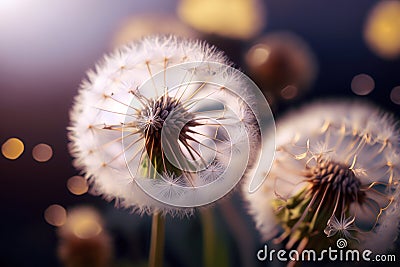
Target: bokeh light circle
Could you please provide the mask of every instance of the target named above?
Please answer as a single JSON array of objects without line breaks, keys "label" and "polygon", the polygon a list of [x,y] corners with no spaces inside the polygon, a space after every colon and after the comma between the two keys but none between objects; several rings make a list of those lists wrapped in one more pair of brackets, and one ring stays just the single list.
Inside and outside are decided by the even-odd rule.
[{"label": "bokeh light circle", "polygon": [[53,155],[53,151],[50,145],[42,143],[35,146],[32,151],[32,155],[35,160],[39,162],[45,162],[49,160],[50,160]]},{"label": "bokeh light circle", "polygon": [[400,1],[388,0],[390,1],[379,1],[372,9],[367,18],[364,29],[364,37],[367,44],[371,50],[379,56],[386,59],[393,59],[400,56]]},{"label": "bokeh light circle", "polygon": [[390,94],[390,98],[392,102],[398,105],[400,105],[400,86],[397,86],[392,89]]},{"label": "bokeh light circle", "polygon": [[101,225],[95,220],[89,216],[82,216],[79,221],[78,219],[73,226],[73,233],[78,237],[82,239],[87,239],[92,238],[97,235],[101,233],[102,229]]},{"label": "bokeh light circle", "polygon": [[81,195],[87,193],[88,191],[88,186],[87,182],[85,178],[81,176],[74,176],[70,178],[69,178],[67,182],[67,187],[69,191],[73,194],[77,195]]},{"label": "bokeh light circle", "polygon": [[351,83],[351,88],[354,93],[362,96],[367,95],[373,91],[375,87],[375,83],[374,79],[370,76],[366,74],[359,74],[355,76],[354,76]]},{"label": "bokeh light circle", "polygon": [[67,219],[67,213],[65,209],[65,208],[60,205],[56,204],[52,204],[54,205],[51,205],[46,209],[44,213],[44,217],[47,223],[49,223],[51,225],[59,227],[65,224],[65,223]]},{"label": "bokeh light circle", "polygon": [[5,142],[3,144],[1,150],[4,157],[8,159],[13,160],[17,159],[23,153],[24,149],[24,144],[20,139],[16,138],[10,138]]}]

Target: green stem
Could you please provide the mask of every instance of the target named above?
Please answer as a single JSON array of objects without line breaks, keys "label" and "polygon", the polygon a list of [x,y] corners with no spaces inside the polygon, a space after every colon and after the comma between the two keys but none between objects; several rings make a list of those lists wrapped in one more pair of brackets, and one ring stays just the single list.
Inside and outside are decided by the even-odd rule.
[{"label": "green stem", "polygon": [[216,255],[215,256],[216,248],[216,231],[215,226],[212,209],[208,208],[209,209],[205,209],[201,210],[201,217],[203,229],[203,248],[204,266],[207,267],[215,267],[215,263]]},{"label": "green stem", "polygon": [[163,263],[164,246],[165,236],[165,217],[164,217],[159,213],[155,213],[152,218],[151,242],[150,248],[149,261],[149,267],[162,267]]}]

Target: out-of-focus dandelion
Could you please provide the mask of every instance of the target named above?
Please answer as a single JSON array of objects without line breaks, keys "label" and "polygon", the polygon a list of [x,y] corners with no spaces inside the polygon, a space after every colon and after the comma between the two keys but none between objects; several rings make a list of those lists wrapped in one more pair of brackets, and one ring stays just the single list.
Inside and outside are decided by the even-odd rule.
[{"label": "out-of-focus dandelion", "polygon": [[265,10],[262,1],[256,0],[181,0],[178,6],[178,15],[182,20],[197,30],[209,34],[214,34],[235,39],[248,39],[255,36],[261,31],[265,24]]},{"label": "out-of-focus dandelion", "polygon": [[314,81],[317,73],[317,64],[315,56],[307,43],[300,37],[292,33],[286,32],[277,32],[268,34],[256,42],[249,50],[246,55],[245,60],[249,72],[251,76],[260,87],[267,99],[273,102],[280,100],[290,100],[299,96],[309,89]]},{"label": "out-of-focus dandelion", "polygon": [[104,225],[101,217],[95,209],[83,206],[69,210],[66,222],[63,226],[59,227],[57,232],[59,237],[58,254],[60,259],[66,267],[85,267],[89,266],[96,267],[103,267],[110,266],[110,262],[113,254],[113,246],[108,232],[104,229]]},{"label": "out-of-focus dandelion", "polygon": [[[239,72],[233,69],[222,53],[202,42],[185,40],[170,36],[147,38],[124,47],[108,57],[92,71],[88,73],[89,79],[82,84],[71,113],[71,124],[69,128],[70,150],[75,159],[73,164],[84,172],[94,192],[109,200],[115,199],[117,205],[139,212],[153,214],[153,233],[163,232],[163,214],[187,215],[192,213],[194,207],[205,205],[217,200],[233,189],[250,165],[256,161],[261,134],[257,105],[260,100],[265,100],[259,92],[259,97],[253,97],[250,86],[255,86]],[[153,234],[151,250],[159,248],[162,239],[155,240],[163,234]],[[149,258],[153,267],[153,260],[161,261],[163,256],[159,254]],[[271,114],[266,103],[261,116]],[[233,157],[234,150],[238,150],[242,157]]]},{"label": "out-of-focus dandelion", "polygon": [[386,0],[384,1],[379,1],[370,12],[367,18],[364,29],[364,37],[369,48],[379,56],[385,59],[394,59],[400,57],[400,2],[393,0]]},{"label": "out-of-focus dandelion", "polygon": [[244,194],[249,204],[249,211],[252,215],[260,232],[265,240],[275,238],[275,242],[285,242],[287,248],[297,247],[300,252],[305,248],[324,249],[335,239],[343,236],[347,238],[351,246],[368,248],[375,252],[389,248],[397,236],[400,217],[398,187],[400,173],[399,132],[391,116],[368,104],[336,101],[316,103],[289,115],[277,123],[276,157],[270,173],[261,188],[253,194]]}]

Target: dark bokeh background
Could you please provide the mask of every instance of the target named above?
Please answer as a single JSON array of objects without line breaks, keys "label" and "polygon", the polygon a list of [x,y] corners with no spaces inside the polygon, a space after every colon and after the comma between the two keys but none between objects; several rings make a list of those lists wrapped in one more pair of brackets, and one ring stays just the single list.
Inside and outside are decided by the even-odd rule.
[{"label": "dark bokeh background", "polygon": [[[68,113],[81,80],[85,77],[85,71],[93,66],[104,53],[112,50],[111,40],[123,19],[134,15],[158,12],[175,14],[176,1],[171,0],[123,1],[46,1],[0,0],[0,144],[12,137],[17,137],[25,143],[25,151],[17,160],[8,160],[0,154],[0,266],[60,266],[56,253],[57,238],[54,227],[46,223],[43,217],[44,210],[51,204],[58,203],[67,208],[82,204],[92,204],[100,210],[113,237],[116,249],[115,256],[118,260],[139,262],[146,259],[149,244],[150,228],[150,218],[130,214],[126,211],[113,209],[113,204],[91,195],[76,196],[67,191],[66,180],[78,172],[73,168],[67,148],[66,128],[68,124]],[[316,56],[319,67],[317,79],[309,92],[300,99],[282,104],[275,113],[277,117],[287,109],[318,98],[336,96],[366,99],[398,115],[399,106],[390,101],[391,88],[400,85],[400,59],[386,60],[380,58],[368,49],[362,35],[364,23],[369,10],[378,1],[366,0],[361,1],[271,0],[266,2],[267,18],[266,33],[278,30],[287,30],[298,34],[309,44]],[[168,219],[166,256],[167,266],[201,266],[201,228],[198,216],[191,219]],[[242,266],[243,261],[237,252],[241,249],[231,228],[226,227],[226,216],[218,215],[221,237],[225,242],[232,266]],[[237,66],[242,67],[244,54],[254,41],[226,40],[220,44],[217,37],[213,43],[227,50]],[[244,211],[242,203],[238,196],[234,196],[232,204],[246,223],[243,230],[251,244],[254,255],[262,245],[251,220]],[[375,79],[375,89],[367,96],[355,96],[350,87],[352,78],[359,73],[367,73]],[[52,146],[54,154],[49,162],[39,163],[32,158],[31,149],[39,143],[46,143]],[[219,212],[220,204],[214,207]]]}]

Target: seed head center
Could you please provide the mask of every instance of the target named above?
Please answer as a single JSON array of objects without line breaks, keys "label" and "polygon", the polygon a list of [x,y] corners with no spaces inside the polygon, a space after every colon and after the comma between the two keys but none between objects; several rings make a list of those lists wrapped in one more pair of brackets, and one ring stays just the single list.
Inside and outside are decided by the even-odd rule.
[{"label": "seed head center", "polygon": [[182,105],[175,99],[168,96],[163,96],[158,99],[152,99],[148,100],[145,107],[141,110],[140,110],[138,115],[139,121],[139,127],[145,136],[153,135],[156,132],[160,132],[163,126],[165,121],[172,111],[180,109]]},{"label": "seed head center", "polygon": [[203,125],[195,119],[195,115],[186,108],[185,104],[181,102],[176,98],[165,95],[157,99],[147,99],[143,100],[144,106],[137,114],[137,125],[139,130],[144,138],[146,151],[151,161],[158,171],[166,173],[173,173],[178,176],[182,173],[174,164],[170,163],[169,159],[174,159],[179,165],[181,154],[180,149],[188,152],[191,156],[197,154],[190,142],[197,142],[191,134],[196,134],[195,126]]},{"label": "seed head center", "polygon": [[330,185],[330,190],[336,194],[340,194],[347,204],[349,204],[355,201],[361,201],[363,194],[360,190],[361,186],[361,183],[359,179],[351,169],[347,165],[333,161],[323,159],[319,158],[316,165],[309,170],[310,172],[309,177],[310,175],[312,186],[312,190],[315,192],[324,188]]}]

